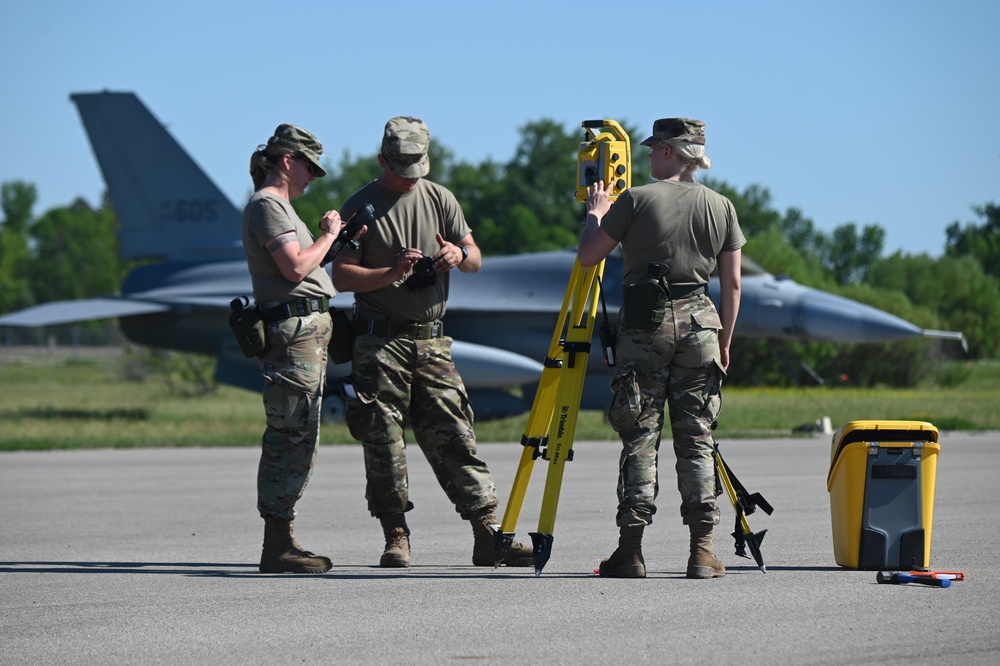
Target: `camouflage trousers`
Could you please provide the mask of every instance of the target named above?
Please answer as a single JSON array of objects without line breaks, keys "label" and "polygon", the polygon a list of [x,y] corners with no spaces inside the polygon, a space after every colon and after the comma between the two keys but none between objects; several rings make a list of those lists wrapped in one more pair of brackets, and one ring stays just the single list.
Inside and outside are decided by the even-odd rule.
[{"label": "camouflage trousers", "polygon": [[259,512],[263,518],[295,519],[295,503],[301,498],[315,463],[320,430],[320,412],[327,365],[327,348],[332,332],[332,323],[329,313],[315,313],[302,317],[294,317],[268,325],[268,334],[272,348],[258,359],[264,381],[263,398],[266,420],[257,480]]},{"label": "camouflage trousers", "polygon": [[662,324],[653,332],[622,326],[623,311],[618,315],[617,369],[612,381],[613,399],[608,412],[609,422],[619,435],[623,445],[620,463],[617,524],[622,527],[651,524],[658,492],[658,453],[665,409],[668,405],[676,459],[675,467],[681,500],[680,511],[684,524],[718,524],[720,515],[715,501],[721,490],[716,482],[712,425],[718,417],[721,406],[721,384],[725,374],[721,367],[718,337],[721,321],[708,296],[700,295],[667,303],[667,311]]},{"label": "camouflage trousers", "polygon": [[347,420],[352,436],[363,443],[367,482],[366,497],[370,513],[378,518],[406,512],[413,508],[408,495],[408,477],[404,428],[409,427],[442,488],[463,518],[468,518],[477,511],[497,504],[493,477],[486,464],[478,455],[473,424],[473,412],[464,386],[451,357],[451,338],[420,340],[363,335],[355,337],[351,382],[358,397],[347,399]]}]

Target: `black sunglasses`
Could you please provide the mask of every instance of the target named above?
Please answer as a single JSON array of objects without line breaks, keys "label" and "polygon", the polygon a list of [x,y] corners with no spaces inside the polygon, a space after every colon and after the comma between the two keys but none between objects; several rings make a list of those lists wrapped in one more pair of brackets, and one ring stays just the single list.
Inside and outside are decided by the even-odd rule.
[{"label": "black sunglasses", "polygon": [[321,177],[321,171],[319,167],[318,167],[305,157],[299,155],[295,155],[294,158],[304,161],[307,167],[308,172],[314,177]]}]

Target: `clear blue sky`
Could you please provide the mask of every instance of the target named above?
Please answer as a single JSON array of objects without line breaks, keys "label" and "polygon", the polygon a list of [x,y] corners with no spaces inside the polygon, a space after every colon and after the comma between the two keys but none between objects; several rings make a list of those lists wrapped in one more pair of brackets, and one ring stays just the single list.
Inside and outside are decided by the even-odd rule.
[{"label": "clear blue sky", "polygon": [[39,188],[38,214],[81,196],[95,205],[105,188],[69,93],[107,90],[135,92],[239,207],[249,192],[248,155],[281,121],[302,125],[318,135],[330,155],[375,153],[385,120],[395,115],[420,115],[433,135],[462,159],[507,161],[514,153],[521,125],[546,117],[572,128],[588,117],[612,118],[648,130],[656,117],[685,116],[706,120],[712,175],[742,189],[754,183],[768,188],[779,211],[796,206],[824,232],[845,223],[878,224],[887,231],[886,251],[940,256],[950,222],[979,222],[970,207],[1000,199],[1000,38],[1000,1],[980,0],[950,2],[853,0],[592,3],[588,0],[517,2],[340,2],[176,1],[170,2],[41,0],[11,3],[1,12],[0,77],[3,87],[0,181],[25,180]]}]

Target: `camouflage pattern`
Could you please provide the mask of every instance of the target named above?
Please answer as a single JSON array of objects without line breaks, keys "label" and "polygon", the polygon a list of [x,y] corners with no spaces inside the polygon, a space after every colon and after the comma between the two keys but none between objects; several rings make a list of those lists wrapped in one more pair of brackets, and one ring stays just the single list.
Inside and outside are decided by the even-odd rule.
[{"label": "camouflage pattern", "polygon": [[421,178],[429,173],[429,158],[427,154],[430,143],[429,131],[426,125],[418,118],[407,116],[399,116],[391,119],[386,123],[381,148],[382,153],[394,174],[407,178]]},{"label": "camouflage pattern", "polygon": [[718,524],[720,514],[715,501],[721,490],[716,486],[711,427],[718,417],[721,405],[720,389],[725,374],[721,367],[718,337],[721,321],[712,302],[705,294],[669,302],[663,323],[654,331],[623,327],[625,312],[619,312],[617,352],[618,365],[612,381],[614,396],[608,412],[609,422],[622,439],[623,447],[620,463],[617,524],[621,527],[634,527],[652,523],[658,491],[657,459],[666,402],[669,409],[681,503],[680,511],[684,524]]},{"label": "camouflage pattern", "polygon": [[258,358],[264,380],[263,399],[267,424],[262,440],[262,452],[258,472],[258,508],[262,517],[292,520],[295,516],[294,506],[303,493],[316,460],[316,449],[320,433],[320,411],[327,364],[327,348],[332,332],[332,323],[329,313],[316,313],[303,317],[294,317],[268,325],[268,334],[272,345],[269,351]]},{"label": "camouflage pattern", "polygon": [[347,398],[347,420],[352,436],[363,443],[367,482],[366,497],[371,515],[380,518],[408,511],[414,507],[409,500],[404,427],[410,427],[417,443],[429,462],[440,485],[463,518],[468,519],[478,510],[497,506],[494,480],[485,462],[478,457],[473,422],[473,413],[464,385],[451,358],[451,338],[416,340],[359,334],[355,339],[352,378],[357,398]]},{"label": "camouflage pattern", "polygon": [[705,131],[705,123],[699,120],[684,118],[665,118],[654,121],[652,136],[643,141],[641,145],[649,146],[656,142],[674,139],[683,139],[691,143],[706,144]]},{"label": "camouflage pattern", "polygon": [[301,155],[313,164],[319,171],[320,176],[327,175],[320,162],[320,157],[324,151],[322,145],[314,135],[299,127],[289,124],[281,124],[276,129],[273,136],[268,141],[268,145],[279,145],[290,149]]}]

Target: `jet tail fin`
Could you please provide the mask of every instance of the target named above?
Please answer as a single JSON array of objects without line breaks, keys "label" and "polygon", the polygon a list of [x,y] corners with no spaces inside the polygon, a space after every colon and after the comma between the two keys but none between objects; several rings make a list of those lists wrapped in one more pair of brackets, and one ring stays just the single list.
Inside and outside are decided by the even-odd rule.
[{"label": "jet tail fin", "polygon": [[121,224],[119,238],[123,259],[158,258],[165,260],[192,262],[243,259],[240,212],[151,113],[133,92],[72,93],[71,99],[77,106]]}]

